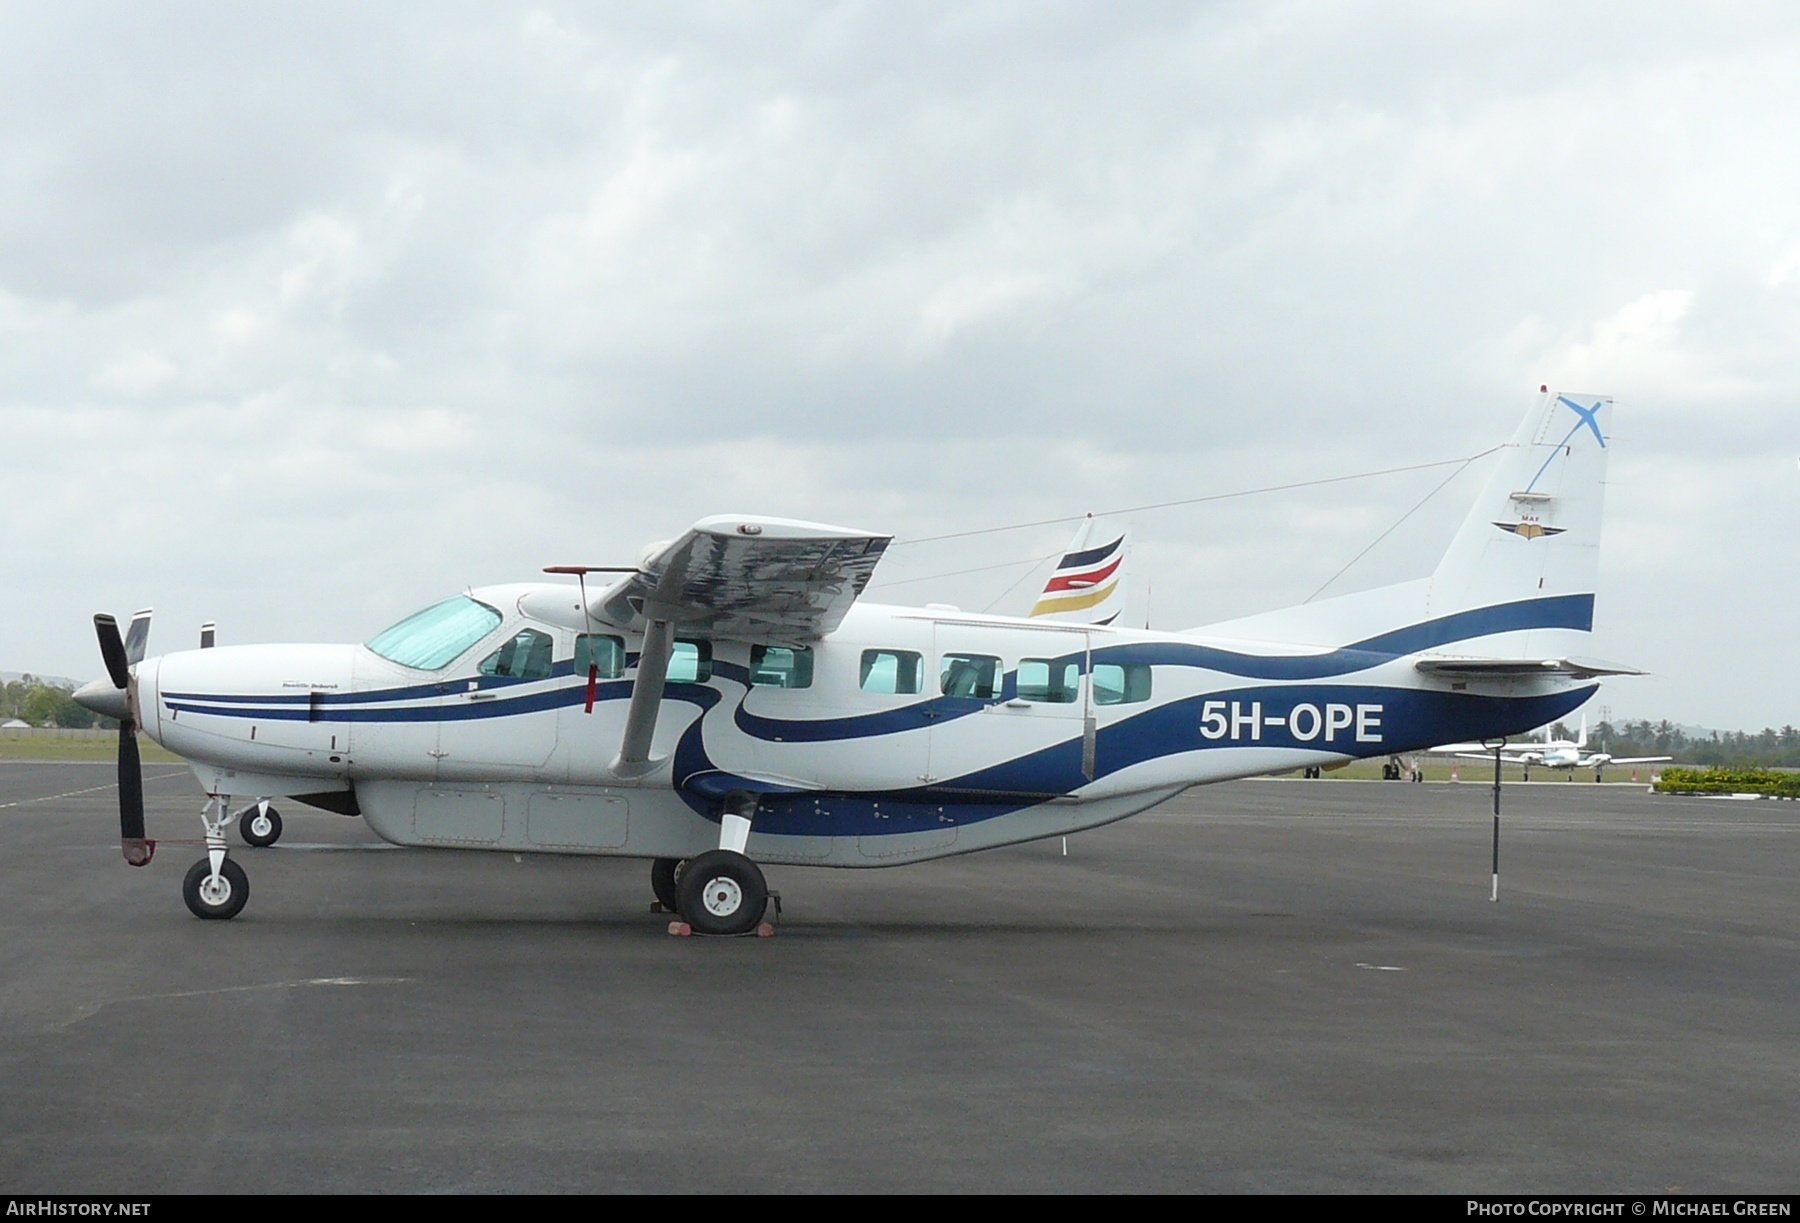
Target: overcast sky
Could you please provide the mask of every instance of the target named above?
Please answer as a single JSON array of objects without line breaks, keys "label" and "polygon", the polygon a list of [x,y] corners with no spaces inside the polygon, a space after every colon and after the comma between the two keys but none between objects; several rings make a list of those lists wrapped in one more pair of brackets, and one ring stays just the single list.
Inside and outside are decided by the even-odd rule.
[{"label": "overcast sky", "polygon": [[[0,669],[98,675],[91,613],[156,606],[152,652],[189,645],[209,617],[225,642],[361,639],[413,608],[469,584],[528,579],[547,563],[624,563],[710,512],[755,512],[821,519],[917,537],[1470,455],[1506,438],[1541,382],[1618,398],[1594,653],[1655,672],[1608,685],[1595,709],[1738,729],[1800,720],[1795,554],[1800,518],[1800,21],[1791,4],[978,4],[929,4],[0,6]],[[1189,626],[1302,601],[1451,472],[1440,469],[1134,516],[1135,559],[1158,627]],[[1067,526],[896,548],[876,577],[888,599],[1022,611],[1039,583],[1018,563],[1060,549]],[[1481,479],[1479,463],[1454,480],[1327,593],[1426,574]]]}]

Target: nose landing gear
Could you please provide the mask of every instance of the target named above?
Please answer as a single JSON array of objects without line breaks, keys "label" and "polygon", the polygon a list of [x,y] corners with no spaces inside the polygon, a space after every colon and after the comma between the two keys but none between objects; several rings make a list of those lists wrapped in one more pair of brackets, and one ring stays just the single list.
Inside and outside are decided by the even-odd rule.
[{"label": "nose landing gear", "polygon": [[234,818],[230,813],[228,796],[216,795],[209,798],[201,816],[208,855],[191,867],[184,878],[182,890],[185,903],[195,916],[205,920],[227,920],[236,916],[247,902],[249,891],[247,875],[239,865],[229,859],[225,828]]},{"label": "nose landing gear", "polygon": [[249,888],[246,874],[237,863],[228,859],[221,864],[219,872],[215,875],[210,861],[203,859],[193,864],[185,876],[182,887],[184,901],[193,915],[205,920],[225,920],[235,917],[243,908],[248,898]]}]

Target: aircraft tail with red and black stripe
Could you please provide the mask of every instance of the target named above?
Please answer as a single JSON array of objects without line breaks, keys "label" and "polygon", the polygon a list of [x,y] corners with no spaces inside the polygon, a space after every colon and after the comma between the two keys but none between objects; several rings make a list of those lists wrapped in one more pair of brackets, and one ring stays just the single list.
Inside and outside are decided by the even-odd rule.
[{"label": "aircraft tail with red and black stripe", "polygon": [[1090,515],[1084,519],[1030,612],[1030,617],[1084,625],[1112,624],[1123,612],[1126,595],[1126,538],[1123,532],[1115,534]]}]

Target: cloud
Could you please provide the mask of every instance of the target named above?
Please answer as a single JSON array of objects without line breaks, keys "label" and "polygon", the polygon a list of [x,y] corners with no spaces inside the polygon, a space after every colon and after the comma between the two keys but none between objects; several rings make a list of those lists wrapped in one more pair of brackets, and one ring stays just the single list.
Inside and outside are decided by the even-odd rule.
[{"label": "cloud", "polygon": [[[995,3],[916,11],[877,5],[715,5],[700,19],[628,7],[93,10],[64,6],[19,15],[0,50],[0,477],[15,508],[0,530],[11,583],[0,606],[0,667],[92,673],[91,611],[158,599],[175,623],[218,617],[239,637],[358,636],[451,585],[527,575],[551,560],[615,560],[722,507],[799,514],[924,535],[1466,454],[1505,436],[1540,381],[1622,395],[1605,612],[1620,656],[1665,674],[1654,713],[1729,724],[1791,719],[1786,697],[1754,678],[1792,664],[1791,591],[1756,546],[1788,510],[1762,456],[1797,454],[1800,186],[1787,144],[1800,112],[1795,29],[1777,10],[1640,9],[1629,24],[1590,10],[1288,4],[1093,8]],[[1302,598],[1429,491],[1429,474],[1148,517],[1133,527],[1156,576],[1159,623],[1198,623]],[[1423,572],[1460,509],[1454,485],[1344,577],[1344,587]],[[894,555],[895,578],[1030,557],[1063,543],[1061,527]],[[1728,590],[1759,574],[1756,594],[1671,601],[1656,538],[1705,552]],[[1014,579],[1002,571],[934,592],[975,606]],[[1768,645],[1724,610],[1765,611]],[[1709,668],[1688,667],[1694,639],[1720,643]]]}]

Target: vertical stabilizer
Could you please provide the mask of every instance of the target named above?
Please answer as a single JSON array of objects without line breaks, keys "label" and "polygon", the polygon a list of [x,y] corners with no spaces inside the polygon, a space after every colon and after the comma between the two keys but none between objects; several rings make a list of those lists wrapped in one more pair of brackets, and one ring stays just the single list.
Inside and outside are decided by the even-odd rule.
[{"label": "vertical stabilizer", "polygon": [[1082,521],[1065,553],[1030,612],[1030,617],[1088,625],[1103,625],[1113,623],[1123,611],[1126,594],[1126,540],[1123,531],[1115,535],[1091,515]]},{"label": "vertical stabilizer", "polygon": [[1598,395],[1547,392],[1525,417],[1429,582],[1428,607],[1432,617],[1529,602],[1542,610],[1528,619],[1541,627],[1506,632],[1507,617],[1496,617],[1497,636],[1483,646],[1501,656],[1544,657],[1580,653],[1591,625],[1613,400]]}]

